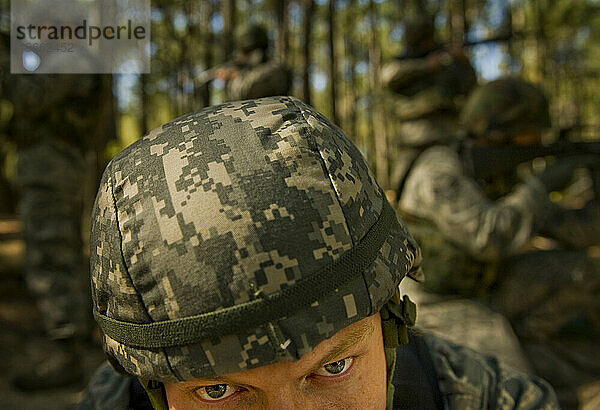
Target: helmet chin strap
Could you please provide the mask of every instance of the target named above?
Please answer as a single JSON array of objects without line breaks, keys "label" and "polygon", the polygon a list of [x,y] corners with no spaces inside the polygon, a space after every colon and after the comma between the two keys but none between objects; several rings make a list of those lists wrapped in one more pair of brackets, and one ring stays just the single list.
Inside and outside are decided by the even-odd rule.
[{"label": "helmet chin strap", "polygon": [[393,410],[394,393],[393,376],[395,371],[396,357],[396,348],[402,344],[408,344],[408,328],[414,326],[416,319],[416,305],[411,301],[407,295],[402,296],[398,287],[391,299],[384,305],[380,311],[380,315],[382,323],[382,328],[386,366],[387,381],[386,398],[386,410]]},{"label": "helmet chin strap", "polygon": [[416,306],[406,294],[401,298],[399,289],[397,289],[393,297],[384,305],[380,311],[384,343],[384,348],[395,348],[402,344],[408,344],[408,328],[414,327],[416,319]]},{"label": "helmet chin strap", "polygon": [[155,381],[138,379],[140,383],[146,392],[148,396],[154,410],[168,410],[168,404],[166,394],[163,383]]}]

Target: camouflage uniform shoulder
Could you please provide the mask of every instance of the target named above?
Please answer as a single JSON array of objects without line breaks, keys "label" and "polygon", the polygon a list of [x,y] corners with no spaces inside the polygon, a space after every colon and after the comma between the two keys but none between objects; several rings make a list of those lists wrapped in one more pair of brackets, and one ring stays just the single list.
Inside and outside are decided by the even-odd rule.
[{"label": "camouflage uniform shoulder", "polygon": [[[448,145],[437,144],[424,149],[413,160],[412,164],[408,169],[411,179],[417,177],[420,179],[423,178],[423,182],[427,182],[433,175],[448,174],[446,173],[464,175],[465,169],[457,148],[453,144]],[[433,183],[434,181],[429,181]]]},{"label": "camouflage uniform shoulder", "polygon": [[278,61],[269,61],[260,64],[248,67],[241,71],[240,75],[232,80],[229,85],[229,95],[232,100],[241,100],[283,95],[289,94],[291,79],[291,73],[287,67]]},{"label": "camouflage uniform shoulder", "polygon": [[104,362],[95,372],[90,381],[82,399],[78,405],[76,410],[89,410],[128,409],[130,400],[129,389],[133,378],[117,373],[108,362]]},{"label": "camouflage uniform shoulder", "polygon": [[438,144],[425,149],[420,155],[417,164],[427,164],[431,165],[433,162],[435,166],[440,161],[444,163],[448,163],[455,167],[460,164],[462,168],[462,164],[460,157],[458,153],[458,149],[455,145],[451,144]]},{"label": "camouflage uniform shoulder", "polygon": [[76,409],[83,410],[151,410],[152,406],[143,388],[136,378],[126,375],[118,373],[108,362],[104,362],[96,371],[92,377]]},{"label": "camouflage uniform shoulder", "polygon": [[492,356],[483,355],[463,346],[457,345],[436,336],[425,334],[423,337],[429,349],[438,380],[439,387],[445,404],[444,408],[465,410],[474,409],[559,409],[556,395],[548,383],[536,377],[522,373],[505,366]]},{"label": "camouflage uniform shoulder", "polygon": [[[432,218],[437,211],[438,196],[452,198],[459,193],[456,189],[458,185],[458,180],[466,178],[464,167],[456,149],[446,145],[435,145],[421,152],[407,171],[404,188],[399,195],[399,205],[401,210],[421,217]],[[431,206],[423,206],[424,203]]]},{"label": "camouflage uniform shoulder", "polygon": [[405,87],[415,80],[419,79],[431,73],[431,69],[427,67],[427,61],[423,58],[408,58],[400,59],[396,58],[384,63],[381,69],[381,80],[383,88],[402,94],[405,92]]}]

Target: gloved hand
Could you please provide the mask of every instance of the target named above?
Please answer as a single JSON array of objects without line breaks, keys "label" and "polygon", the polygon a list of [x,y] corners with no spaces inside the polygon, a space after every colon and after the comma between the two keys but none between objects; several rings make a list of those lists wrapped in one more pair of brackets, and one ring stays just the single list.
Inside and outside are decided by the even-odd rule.
[{"label": "gloved hand", "polygon": [[545,220],[545,224],[539,228],[538,232],[544,236],[558,241],[563,248],[572,249],[584,249],[596,245],[600,245],[600,210],[596,201],[592,200],[587,203],[582,209],[567,209],[557,204],[552,203],[549,216]]},{"label": "gloved hand", "polygon": [[542,172],[537,175],[540,180],[549,192],[564,189],[571,180],[573,173],[576,168],[587,167],[597,164],[600,160],[600,156],[590,155],[579,155],[575,156],[557,159],[555,163],[548,165]]}]

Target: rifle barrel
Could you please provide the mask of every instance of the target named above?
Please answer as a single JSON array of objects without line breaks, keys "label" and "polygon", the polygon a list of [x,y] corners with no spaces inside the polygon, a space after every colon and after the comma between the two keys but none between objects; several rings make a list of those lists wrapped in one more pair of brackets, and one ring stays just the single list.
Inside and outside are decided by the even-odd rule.
[{"label": "rifle barrel", "polygon": [[599,155],[598,165],[600,166],[600,142],[557,142],[547,145],[521,146],[503,146],[499,147],[481,146],[473,144],[465,143],[460,151],[464,159],[474,176],[481,178],[487,178],[503,174],[512,170],[519,164],[530,161],[536,158],[551,156],[560,157],[564,157],[578,155]]}]

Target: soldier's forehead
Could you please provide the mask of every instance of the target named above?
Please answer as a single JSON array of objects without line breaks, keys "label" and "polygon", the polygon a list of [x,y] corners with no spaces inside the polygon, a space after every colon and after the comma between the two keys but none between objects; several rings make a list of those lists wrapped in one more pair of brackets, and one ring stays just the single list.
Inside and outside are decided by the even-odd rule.
[{"label": "soldier's forehead", "polygon": [[272,369],[282,366],[299,373],[305,373],[312,372],[326,364],[336,360],[344,359],[343,355],[355,348],[359,349],[366,345],[371,339],[371,337],[376,336],[375,331],[378,327],[380,322],[379,314],[375,314],[352,324],[342,329],[329,338],[324,340],[316,346],[313,350],[294,362],[281,362],[267,365],[257,368],[234,373],[215,376],[188,381],[179,382],[179,386],[184,386],[217,382],[230,383],[242,380],[250,380],[259,373],[262,374],[269,373]]}]

